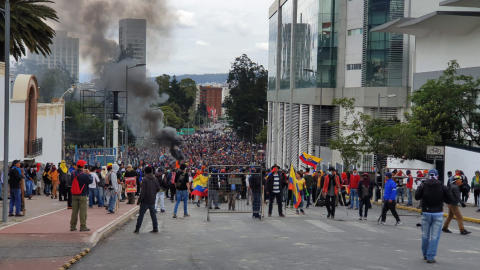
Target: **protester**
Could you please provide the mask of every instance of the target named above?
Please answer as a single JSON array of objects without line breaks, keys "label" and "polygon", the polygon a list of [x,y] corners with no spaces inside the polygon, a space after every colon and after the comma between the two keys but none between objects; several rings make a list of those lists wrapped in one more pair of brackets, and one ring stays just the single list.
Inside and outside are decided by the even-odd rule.
[{"label": "protester", "polygon": [[[124,175],[125,178],[130,177],[135,177],[136,179],[136,183],[138,184],[138,175],[136,171],[134,170],[132,165],[130,164],[129,164]],[[129,192],[131,193],[127,193],[127,198],[128,200],[127,204],[134,204],[135,202],[135,192]],[[138,185],[137,187],[138,190]]]},{"label": "protester", "polygon": [[[144,215],[148,209],[149,210],[153,225],[153,230],[149,233],[158,233],[158,225],[156,213],[156,200],[157,194],[160,190],[157,178],[153,175],[153,171],[152,167],[145,167],[145,175],[142,180],[142,184],[140,195],[138,199],[137,205],[140,205],[140,209],[135,230],[134,233],[138,234],[143,221]],[[113,167],[114,171],[116,163]]]},{"label": "protester", "polygon": [[87,216],[87,204],[88,186],[94,181],[88,169],[84,169],[86,162],[80,159],[77,163],[77,170],[74,171],[71,176],[71,181],[72,203],[72,212],[70,224],[70,231],[76,231],[76,228],[78,220],[78,215],[80,218],[80,231],[90,231],[86,224]]},{"label": "protester", "polygon": [[396,200],[397,204],[400,203],[400,199],[401,199],[401,203],[404,203],[404,192],[405,194],[403,183],[403,178],[400,178],[405,176],[402,170],[399,170],[397,174],[396,173],[397,179],[396,177],[397,189],[397,193]]},{"label": "protester", "polygon": [[[34,181],[30,172],[30,168],[28,164],[25,164],[24,169],[25,187],[25,197],[31,200],[33,195],[33,189]],[[34,173],[33,174],[34,176]]]},{"label": "protester", "polygon": [[67,201],[67,189],[66,185],[68,178],[68,168],[67,168],[65,160],[62,160],[59,167],[61,168],[58,170],[59,174],[59,179],[60,183],[59,190],[59,201]]},{"label": "protester", "polygon": [[52,191],[51,192],[52,184],[50,170],[52,169],[47,165],[45,168],[43,175],[43,180],[45,188],[44,189],[44,193],[46,196],[50,196]]},{"label": "protester", "polygon": [[52,165],[52,167],[49,174],[50,174],[52,189],[51,199],[57,199],[57,191],[59,183],[59,173],[55,165]]},{"label": "protester", "polygon": [[[21,171],[20,166],[20,161],[15,159],[12,163],[12,167],[9,174],[10,195],[9,216],[23,217],[23,214],[20,213],[21,209],[21,182],[24,178]],[[15,207],[15,215],[12,213]]]},{"label": "protester", "polygon": [[401,220],[400,219],[396,210],[396,192],[397,186],[393,179],[392,178],[392,173],[388,172],[384,175],[386,179],[384,189],[385,187],[383,199],[382,218],[381,224],[386,226],[386,213],[390,210],[392,214],[396,220],[396,222],[395,226],[398,226],[402,224]]},{"label": "protester", "polygon": [[[334,219],[335,217],[335,201],[337,196],[340,189],[340,181],[339,177],[336,173],[336,172],[335,168],[331,167],[329,167],[328,172],[329,170],[328,175],[325,176],[323,183],[323,188],[322,192],[325,199],[326,206],[328,213],[327,218],[331,218]],[[358,184],[357,187],[358,189]],[[352,203],[353,205],[353,200]]]},{"label": "protester", "polygon": [[456,218],[461,235],[467,235],[471,233],[464,228],[463,217],[458,206],[459,204],[463,207],[467,207],[466,206],[461,197],[461,193],[460,188],[464,183],[462,178],[459,174],[454,177],[454,182],[450,186],[450,192],[452,193],[453,199],[448,206],[449,211],[448,216],[443,226],[442,231],[446,233],[452,233],[448,228],[451,221],[454,217]]},{"label": "protester", "polygon": [[[301,198],[305,198],[304,193],[306,189],[306,182],[303,176],[302,172],[297,172],[296,175],[296,183],[298,187],[299,197]],[[297,210],[296,209],[296,214],[303,213],[301,214],[305,214],[304,209],[303,211],[304,200],[301,200]]]},{"label": "protester", "polygon": [[361,180],[359,174],[358,176],[357,171],[358,170],[354,169],[352,175],[350,175],[350,199],[351,203],[349,208],[352,210],[355,204],[355,210],[358,210],[359,205],[358,188],[358,184],[360,180]]},{"label": "protester", "polygon": [[176,174],[175,181],[177,192],[176,198],[176,202],[174,210],[173,218],[177,218],[177,214],[178,206],[183,199],[184,207],[184,217],[188,217],[191,215],[189,215],[187,210],[188,200],[189,186],[190,184],[188,180],[188,173],[184,170],[186,169],[186,165],[181,163],[180,167],[180,171]]},{"label": "protester", "polygon": [[[369,176],[367,172],[362,175],[362,179],[359,183],[358,188],[358,194],[360,202],[359,203],[359,220],[367,220],[368,209],[370,208],[374,190],[374,186],[377,186],[376,182],[372,181]],[[364,205],[365,207],[365,211],[362,217],[362,210]]]},{"label": "protester", "polygon": [[312,175],[310,173],[310,168],[306,168],[306,172],[304,178],[306,185],[306,194],[304,198],[305,198],[306,202],[307,202],[306,209],[308,209],[311,204],[310,200],[312,196],[313,188],[313,183],[314,179]]},{"label": "protester", "polygon": [[95,203],[95,198],[97,198],[97,204],[99,204],[98,195],[98,185],[100,181],[94,167],[92,166],[89,167],[90,175],[91,175],[93,180],[91,184],[90,183],[88,187],[89,191],[89,208],[93,208],[93,206]]},{"label": "protester", "polygon": [[108,176],[106,177],[109,177],[109,186],[108,190],[109,194],[108,211],[108,214],[113,214],[117,212],[115,212],[119,191],[120,193],[120,188],[119,181],[117,178],[117,173],[119,169],[119,167],[116,163],[112,165],[112,169]]},{"label": "protester", "polygon": [[[156,211],[160,210],[162,214],[163,213],[165,212],[165,205],[164,201],[165,195],[165,191],[168,187],[168,185],[165,174],[164,173],[164,169],[162,168],[158,168],[157,172],[155,174],[155,178],[156,178],[159,185],[159,190],[156,195],[155,206]],[[160,202],[160,208],[158,204],[158,203]]]},{"label": "protester", "polygon": [[406,206],[413,206],[412,194],[413,188],[413,183],[414,181],[410,170],[408,170],[406,171],[407,181],[406,188],[408,201]]},{"label": "protester", "polygon": [[256,219],[261,219],[260,213],[261,201],[261,192],[262,182],[261,175],[258,173],[261,173],[261,169],[257,167],[256,172],[257,174],[252,175],[249,180],[250,188],[252,192],[253,201],[252,204],[252,212],[253,210],[252,218]]},{"label": "protester", "polygon": [[471,186],[471,192],[474,193],[474,199],[475,205],[473,206],[479,206],[477,212],[480,212],[480,197],[479,199],[480,193],[480,172],[478,169],[475,173],[475,175],[472,179]]},{"label": "protester", "polygon": [[[415,195],[415,200],[422,200],[422,254],[427,263],[435,263],[435,257],[437,253],[437,249],[441,234],[441,229],[443,221],[443,202],[448,203],[455,199],[453,197],[445,185],[438,180],[438,174],[437,170],[433,169],[429,171],[429,178],[417,188]],[[408,170],[406,175],[409,175]]]},{"label": "protester", "polygon": [[269,205],[268,216],[272,217],[273,203],[275,199],[277,202],[278,208],[278,212],[280,217],[286,217],[283,213],[282,202],[282,191],[286,182],[284,175],[279,173],[279,166],[272,168],[272,173],[268,177],[267,183],[268,185],[267,190],[267,194],[269,197]]}]

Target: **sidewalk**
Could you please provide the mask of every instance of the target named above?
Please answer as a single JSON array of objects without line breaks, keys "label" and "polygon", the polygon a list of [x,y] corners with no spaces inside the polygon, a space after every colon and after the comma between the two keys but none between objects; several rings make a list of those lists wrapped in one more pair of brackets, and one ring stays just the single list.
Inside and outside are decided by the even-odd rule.
[{"label": "sidewalk", "polygon": [[137,212],[139,208],[135,205],[129,205],[121,203],[117,214],[108,214],[104,207],[100,208],[96,206],[92,209],[88,209],[87,226],[92,230],[88,232],[70,232],[70,224],[71,210],[66,209],[66,205],[43,195],[44,199],[39,196],[34,200],[26,201],[27,212],[24,218],[9,218],[9,222],[0,227],[0,270],[9,269],[32,269],[45,270],[57,269],[87,248],[92,248],[100,240],[118,227],[132,218]]}]

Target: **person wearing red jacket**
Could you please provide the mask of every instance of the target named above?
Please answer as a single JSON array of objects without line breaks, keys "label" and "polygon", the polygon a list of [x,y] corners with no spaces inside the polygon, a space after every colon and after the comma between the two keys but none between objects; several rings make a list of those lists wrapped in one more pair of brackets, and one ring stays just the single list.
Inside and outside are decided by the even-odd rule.
[{"label": "person wearing red jacket", "polygon": [[358,183],[359,183],[361,179],[359,175],[358,174],[356,169],[354,169],[352,175],[350,175],[350,199],[351,203],[349,208],[352,210],[355,202],[355,210],[358,210],[359,205],[358,192]]},{"label": "person wearing red jacket", "polygon": [[329,167],[329,171],[328,175],[324,177],[324,183],[322,191],[323,194],[326,199],[325,204],[326,202],[326,206],[328,213],[327,218],[331,218],[334,219],[335,215],[335,206],[336,196],[338,195],[338,191],[340,188],[340,181],[339,177],[336,173],[335,168],[331,167]]},{"label": "person wearing red jacket", "polygon": [[406,186],[407,192],[408,201],[406,206],[411,206],[413,205],[412,196],[413,182],[413,178],[410,170],[407,170],[406,172],[406,176],[408,177]]}]

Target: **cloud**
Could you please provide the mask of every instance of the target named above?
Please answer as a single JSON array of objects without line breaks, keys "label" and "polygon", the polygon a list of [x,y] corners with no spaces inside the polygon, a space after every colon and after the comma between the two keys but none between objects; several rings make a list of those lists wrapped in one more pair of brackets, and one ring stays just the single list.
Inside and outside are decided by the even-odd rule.
[{"label": "cloud", "polygon": [[199,46],[210,46],[210,44],[201,40],[197,40],[195,44]]},{"label": "cloud", "polygon": [[183,10],[177,10],[176,12],[175,10],[175,15],[177,18],[177,22],[179,27],[182,28],[194,28],[198,26],[199,24],[197,20],[196,21],[196,17],[195,13]]},{"label": "cloud", "polygon": [[228,32],[235,33],[243,35],[248,35],[251,30],[250,25],[247,18],[245,18],[245,14],[236,14],[226,11],[221,11],[215,13],[211,15],[210,19],[212,23],[216,28],[217,30],[223,33]]},{"label": "cloud", "polygon": [[269,43],[268,42],[264,42],[260,43],[256,42],[255,44],[255,48],[256,48],[261,51],[268,51],[269,47]]}]

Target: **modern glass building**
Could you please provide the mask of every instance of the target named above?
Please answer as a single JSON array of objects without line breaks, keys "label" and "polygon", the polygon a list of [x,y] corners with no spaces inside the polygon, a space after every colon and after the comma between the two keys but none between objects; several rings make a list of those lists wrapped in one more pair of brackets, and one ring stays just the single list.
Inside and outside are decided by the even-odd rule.
[{"label": "modern glass building", "polygon": [[[269,63],[268,102],[269,106],[268,155],[268,165],[276,164],[287,168],[291,162],[296,168],[303,167],[298,158],[304,152],[322,157],[324,168],[330,165],[342,167],[339,153],[328,148],[328,140],[339,133],[337,126],[331,124],[344,117],[342,110],[332,105],[333,98],[355,98],[357,110],[376,115],[378,104],[378,95],[384,96],[395,94],[397,98],[381,99],[381,117],[402,119],[410,84],[409,76],[410,70],[409,60],[410,41],[401,34],[373,33],[371,29],[399,18],[408,16],[410,0],[275,0],[269,10]],[[367,156],[361,159],[367,168],[373,162],[373,156]]]}]

